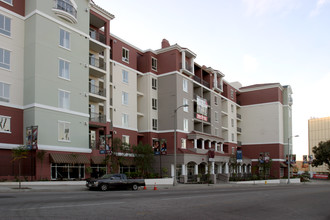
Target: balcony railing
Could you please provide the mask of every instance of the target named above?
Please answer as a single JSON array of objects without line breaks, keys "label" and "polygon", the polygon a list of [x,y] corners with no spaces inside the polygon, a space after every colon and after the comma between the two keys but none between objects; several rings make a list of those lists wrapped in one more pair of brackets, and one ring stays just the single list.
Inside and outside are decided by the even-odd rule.
[{"label": "balcony railing", "polygon": [[213,87],[217,89],[222,91],[222,87],[220,83],[218,82],[217,84],[213,82]]},{"label": "balcony railing", "polygon": [[91,38],[104,44],[106,43],[106,40],[105,35],[102,34],[92,30],[91,31],[90,29],[89,34]]},{"label": "balcony railing", "polygon": [[107,89],[101,88],[90,83],[89,86],[89,91],[90,93],[98,95],[103,96],[105,97],[106,95],[106,90]]},{"label": "balcony railing", "polygon": [[242,131],[243,130],[239,127],[237,127],[237,132],[241,133]]},{"label": "balcony railing", "polygon": [[241,141],[237,141],[237,146],[242,146],[242,142]]},{"label": "balcony railing", "polygon": [[106,63],[102,61],[101,60],[96,58],[92,56],[90,56],[89,59],[89,63],[90,65],[98,68],[104,70],[106,69]]},{"label": "balcony railing", "polygon": [[72,5],[67,2],[63,0],[55,0],[55,9],[58,9],[66,12],[73,16],[75,18],[77,18],[77,11]]},{"label": "balcony railing", "polygon": [[95,113],[91,112],[90,115],[90,120],[91,122],[106,123],[106,116],[102,114],[98,113]]},{"label": "balcony railing", "polygon": [[210,84],[207,82],[203,80],[197,76],[194,75],[194,79],[197,83],[198,82],[203,85],[209,88],[210,88]]},{"label": "balcony railing", "polygon": [[241,115],[237,113],[237,118],[240,119],[242,118]]}]

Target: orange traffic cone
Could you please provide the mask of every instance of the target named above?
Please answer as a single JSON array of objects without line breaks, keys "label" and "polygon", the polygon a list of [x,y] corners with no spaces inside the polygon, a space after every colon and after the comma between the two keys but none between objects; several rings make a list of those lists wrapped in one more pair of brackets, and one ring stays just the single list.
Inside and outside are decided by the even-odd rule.
[{"label": "orange traffic cone", "polygon": [[143,189],[146,190],[147,189],[145,185]]},{"label": "orange traffic cone", "polygon": [[154,190],[157,190],[156,183],[154,185]]}]

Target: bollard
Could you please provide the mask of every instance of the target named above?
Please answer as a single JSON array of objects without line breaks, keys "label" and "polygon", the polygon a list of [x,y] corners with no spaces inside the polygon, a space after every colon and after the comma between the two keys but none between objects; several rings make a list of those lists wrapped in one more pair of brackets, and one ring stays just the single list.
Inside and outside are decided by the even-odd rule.
[{"label": "bollard", "polygon": [[154,186],[154,190],[157,190],[157,187],[155,182]]}]

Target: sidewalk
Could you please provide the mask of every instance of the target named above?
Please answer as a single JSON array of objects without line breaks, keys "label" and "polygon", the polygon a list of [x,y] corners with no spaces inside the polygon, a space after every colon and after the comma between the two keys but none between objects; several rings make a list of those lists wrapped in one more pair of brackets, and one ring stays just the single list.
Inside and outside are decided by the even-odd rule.
[{"label": "sidewalk", "polygon": [[[87,189],[85,185],[86,181],[41,181],[37,182],[21,182],[21,189],[19,189],[19,182],[0,182],[0,193],[23,192],[53,192],[76,191],[86,191]],[[235,188],[238,187],[257,186],[254,184],[238,184],[235,182],[228,182],[230,183],[212,184],[179,184],[175,186],[171,185],[156,185],[157,190],[165,190],[169,189],[173,190],[173,189],[177,190],[190,189],[206,189],[231,187]],[[291,185],[316,185],[325,184],[330,185],[330,180],[311,180],[310,182],[296,183]],[[258,186],[269,186],[283,185],[285,184],[273,184],[265,184],[263,185],[258,183]],[[147,185],[147,190],[154,190],[155,185]]]}]

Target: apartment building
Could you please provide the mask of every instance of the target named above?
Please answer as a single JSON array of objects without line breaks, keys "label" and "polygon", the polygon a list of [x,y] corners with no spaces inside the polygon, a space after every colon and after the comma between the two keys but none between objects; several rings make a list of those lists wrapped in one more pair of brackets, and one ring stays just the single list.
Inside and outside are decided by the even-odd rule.
[{"label": "apartment building", "polygon": [[[110,32],[113,15],[88,0],[23,1],[13,0],[0,0],[0,48],[2,52],[0,60],[0,115],[1,119],[0,142],[0,168],[0,178],[10,179],[17,175],[16,165],[11,163],[11,150],[19,145],[28,145],[31,149],[29,159],[24,161],[24,175],[36,179],[82,179],[101,172],[120,172],[135,171],[135,166],[130,163],[120,164],[120,169],[115,171],[103,164],[104,157],[110,153],[113,139],[117,138],[132,146],[140,142],[151,145],[155,153],[155,172],[168,176],[174,176],[175,171],[180,182],[193,182],[209,173],[213,182],[227,179],[231,174],[244,175],[252,172],[252,166],[257,164],[257,159],[260,152],[270,152],[273,164],[270,174],[277,177],[282,176],[286,165],[284,163],[285,141],[291,134],[291,86],[282,86],[277,83],[243,87],[238,83],[228,83],[220,70],[194,62],[197,54],[189,49],[176,44],[171,45],[165,38],[161,43],[161,48],[156,50],[142,50]],[[128,161],[135,157],[133,153],[124,155]],[[174,164],[174,149],[176,149],[178,163]],[[92,167],[92,173],[86,173],[86,167]],[[237,153],[244,156],[236,161]]]},{"label": "apartment building", "polygon": [[[313,153],[312,151],[314,146],[318,146],[319,142],[324,141],[324,142],[330,140],[330,117],[326,117],[322,118],[312,118],[308,120],[308,142],[309,140],[308,149],[308,154],[314,158],[315,158]],[[328,168],[324,163],[322,166],[314,167],[310,165],[309,170],[311,173],[316,174],[328,174],[329,172]]]}]

